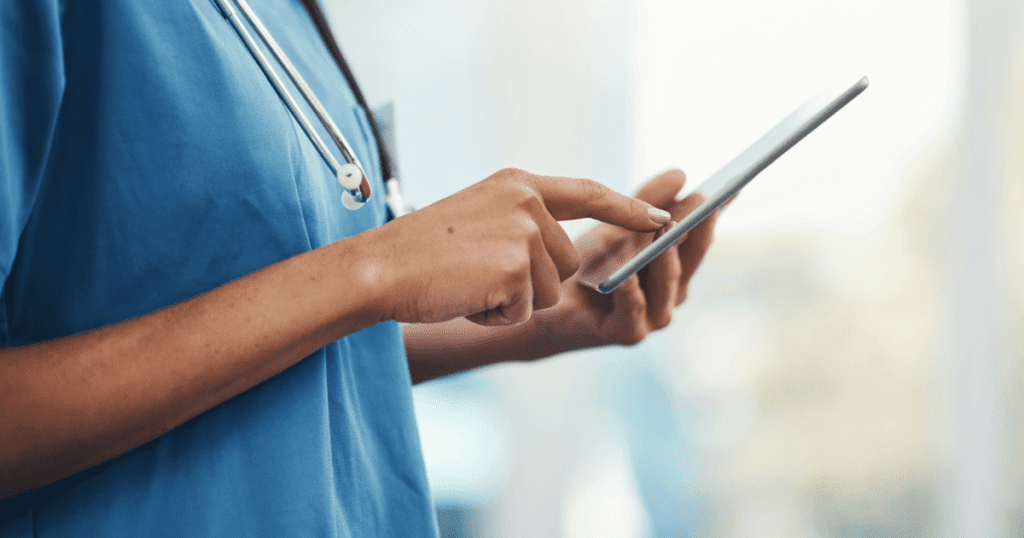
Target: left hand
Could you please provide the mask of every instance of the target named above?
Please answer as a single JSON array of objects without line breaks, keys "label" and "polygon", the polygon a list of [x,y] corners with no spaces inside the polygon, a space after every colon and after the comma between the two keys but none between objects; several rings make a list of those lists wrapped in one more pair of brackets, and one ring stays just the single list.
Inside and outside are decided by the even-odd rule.
[{"label": "left hand", "polygon": [[[633,345],[640,342],[651,332],[666,327],[671,321],[674,308],[685,300],[690,280],[700,265],[712,241],[713,230],[718,211],[687,234],[681,243],[669,249],[609,295],[599,293],[590,285],[582,283],[588,266],[598,265],[615,256],[615,266],[630,258],[654,239],[655,233],[639,234],[602,223],[575,242],[582,263],[580,271],[563,283],[563,299],[556,307],[536,313],[547,320],[545,331],[563,350],[614,344]],[[682,171],[674,170],[663,173],[650,181],[637,193],[637,198],[671,212],[673,222],[677,222],[701,203],[700,195],[691,195],[679,202],[674,198],[686,181]]]}]

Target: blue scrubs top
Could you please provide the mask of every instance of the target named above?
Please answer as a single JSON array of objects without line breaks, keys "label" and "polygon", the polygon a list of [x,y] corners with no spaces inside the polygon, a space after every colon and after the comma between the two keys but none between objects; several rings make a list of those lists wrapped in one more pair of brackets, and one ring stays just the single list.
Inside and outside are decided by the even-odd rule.
[{"label": "blue scrubs top", "polygon": [[[375,195],[365,207],[353,212],[341,207],[341,188],[212,0],[139,1],[129,0],[16,0],[0,4],[0,346],[15,346],[57,338],[135,317],[190,298],[280,260],[381,225],[386,216],[378,156],[368,120],[299,0],[251,0],[252,6],[342,129],[370,176]],[[385,322],[340,339],[269,380],[126,455],[48,486],[0,502],[0,536],[437,536],[437,529],[414,419],[409,374],[398,324]]]}]

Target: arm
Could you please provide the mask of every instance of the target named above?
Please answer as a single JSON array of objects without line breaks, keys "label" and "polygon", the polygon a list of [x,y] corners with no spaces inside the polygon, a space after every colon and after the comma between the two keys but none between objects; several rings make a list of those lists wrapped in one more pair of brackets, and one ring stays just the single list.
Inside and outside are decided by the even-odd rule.
[{"label": "arm", "polygon": [[[58,340],[0,351],[0,445],[0,497],[19,492],[68,476],[116,456],[153,439],[218,404],[275,375],[332,340],[382,320],[381,295],[366,238],[359,236],[282,261],[193,299],[146,316]],[[345,292],[350,285],[369,291],[354,296]]]},{"label": "arm", "polygon": [[419,383],[487,365],[509,361],[530,361],[555,355],[562,352],[602,344],[594,338],[588,342],[568,340],[560,336],[573,332],[567,329],[557,330],[570,322],[563,309],[554,308],[536,312],[528,321],[517,325],[502,327],[487,327],[474,324],[464,319],[457,319],[437,324],[410,324],[403,327],[403,334],[413,383]]},{"label": "arm", "polygon": [[[508,327],[481,327],[460,319],[438,324],[412,324],[402,328],[413,383],[418,383],[479,367],[507,361],[532,361],[567,351],[607,345],[634,345],[651,333],[670,324],[673,309],[685,299],[687,287],[711,243],[716,214],[691,231],[680,246],[671,249],[608,297],[579,282],[580,274],[563,282],[562,300],[552,308],[538,311],[526,322]],[[686,181],[682,172],[670,171],[654,179],[639,192],[638,198],[670,211],[674,220],[678,220],[699,205],[699,199],[692,196],[677,202],[674,197]],[[627,244],[637,250],[647,244],[633,244],[634,235],[623,229],[602,224],[576,242],[576,247],[584,261],[607,255],[618,245]]]},{"label": "arm", "polygon": [[589,180],[541,177],[508,169],[445,200],[382,227],[275,264],[191,300],[139,318],[62,339],[0,351],[0,498],[53,482],[129,451],[286,369],[325,344],[369,325],[392,319],[409,323],[440,322],[463,316],[487,325],[511,324],[528,319],[532,311],[556,304],[560,281],[576,270],[575,250],[554,219],[592,216],[640,231],[652,231],[668,218],[641,201],[616,194]]}]

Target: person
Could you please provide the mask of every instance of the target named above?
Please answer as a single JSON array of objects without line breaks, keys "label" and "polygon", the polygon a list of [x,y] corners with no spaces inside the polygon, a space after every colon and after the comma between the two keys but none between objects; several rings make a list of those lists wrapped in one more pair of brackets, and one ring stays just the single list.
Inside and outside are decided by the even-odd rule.
[{"label": "person", "polygon": [[[685,177],[675,170],[655,178],[632,199],[585,179],[543,177],[510,168],[417,212],[387,222],[379,154],[369,116],[318,32],[314,0],[258,0],[252,5],[345,133],[378,194],[355,212],[342,207],[339,186],[218,8],[209,0],[162,2],[33,0],[0,4],[0,441],[0,536],[436,536],[437,531],[413,414],[411,384],[498,362],[532,360],[583,347],[635,343],[668,323],[712,239],[713,217],[609,297],[578,283],[577,267],[641,232],[654,233],[695,206],[695,200],[674,201]],[[605,222],[573,245],[556,221],[585,217]]]}]

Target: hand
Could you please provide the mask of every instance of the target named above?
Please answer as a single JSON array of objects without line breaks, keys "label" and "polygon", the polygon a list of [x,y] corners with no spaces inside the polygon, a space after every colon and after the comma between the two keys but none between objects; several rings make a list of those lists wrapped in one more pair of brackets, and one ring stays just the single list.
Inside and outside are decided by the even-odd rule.
[{"label": "hand", "polygon": [[556,220],[593,218],[637,232],[653,232],[669,221],[669,214],[635,198],[621,195],[591,180],[539,176],[508,168],[446,199],[364,234],[378,255],[372,269],[380,274],[385,292],[382,301],[390,309],[382,317],[410,323],[434,323],[464,316],[481,325],[510,325],[528,320],[534,311],[555,306],[561,299],[561,282],[575,273],[580,261],[573,244]]},{"label": "hand", "polygon": [[[543,314],[549,321],[548,333],[564,350],[612,344],[633,345],[643,340],[650,332],[666,327],[671,321],[674,308],[685,300],[690,280],[700,265],[711,243],[713,230],[717,216],[716,212],[687,234],[680,243],[672,247],[609,295],[602,294],[593,289],[594,282],[588,282],[588,268],[612,263],[617,266],[648,245],[656,237],[655,233],[637,234],[606,224],[601,224],[578,240],[576,245],[582,260],[581,272],[564,283],[565,300],[555,309]],[[685,182],[685,176],[680,170],[663,173],[646,184],[638,194],[638,198],[670,212],[674,223],[696,208],[702,201],[700,195],[691,195],[679,202],[674,199]],[[668,226],[656,233],[664,233]]]}]

